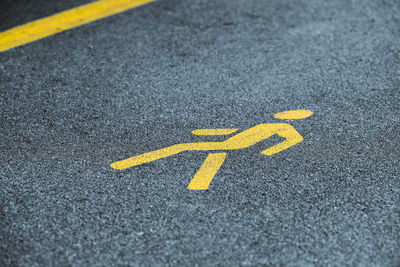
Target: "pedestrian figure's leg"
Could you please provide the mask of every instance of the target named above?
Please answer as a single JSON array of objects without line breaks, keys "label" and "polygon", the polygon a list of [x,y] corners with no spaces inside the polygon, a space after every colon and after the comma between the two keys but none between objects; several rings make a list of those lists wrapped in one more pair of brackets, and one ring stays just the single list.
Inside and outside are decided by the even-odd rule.
[{"label": "pedestrian figure's leg", "polygon": [[207,190],[210,183],[213,178],[221,166],[224,161],[226,157],[226,153],[210,153],[203,163],[199,170],[191,181],[187,188],[193,190]]}]

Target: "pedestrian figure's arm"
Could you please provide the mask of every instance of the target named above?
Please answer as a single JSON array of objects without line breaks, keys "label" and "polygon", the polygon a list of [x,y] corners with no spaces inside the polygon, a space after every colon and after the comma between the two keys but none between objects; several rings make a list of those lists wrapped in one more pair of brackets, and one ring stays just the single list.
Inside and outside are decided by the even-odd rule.
[{"label": "pedestrian figure's arm", "polygon": [[270,156],[277,153],[282,151],[304,140],[303,139],[303,138],[291,125],[287,124],[283,124],[276,134],[284,138],[286,138],[286,140],[263,151],[260,153],[265,155]]}]

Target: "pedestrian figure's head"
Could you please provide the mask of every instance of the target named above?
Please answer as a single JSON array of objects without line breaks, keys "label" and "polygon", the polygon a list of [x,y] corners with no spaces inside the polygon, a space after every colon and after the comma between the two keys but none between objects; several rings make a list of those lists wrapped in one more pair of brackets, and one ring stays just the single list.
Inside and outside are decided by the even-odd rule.
[{"label": "pedestrian figure's head", "polygon": [[292,120],[299,119],[307,118],[313,114],[313,112],[309,110],[289,110],[291,111],[286,111],[278,113],[277,113],[273,116],[278,119]]}]

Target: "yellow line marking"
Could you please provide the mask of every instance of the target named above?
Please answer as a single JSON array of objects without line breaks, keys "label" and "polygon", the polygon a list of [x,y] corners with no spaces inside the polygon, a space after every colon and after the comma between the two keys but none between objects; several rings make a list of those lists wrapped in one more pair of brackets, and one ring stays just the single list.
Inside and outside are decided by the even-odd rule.
[{"label": "yellow line marking", "polygon": [[226,157],[226,153],[210,153],[202,165],[189,184],[187,188],[191,190],[207,190],[211,181],[221,166],[224,161]]},{"label": "yellow line marking", "polygon": [[196,129],[198,130],[193,130],[192,133],[196,135],[228,135],[237,131],[239,129]]},{"label": "yellow line marking", "polygon": [[275,134],[276,134],[288,140],[286,140],[263,151],[261,153],[265,155],[272,155],[290,147],[302,141],[303,137],[289,124],[285,123],[274,123],[270,124],[260,124],[233,136],[222,142],[209,142],[187,143],[176,144],[171,146],[146,153],[126,159],[112,163],[110,166],[115,169],[124,169],[150,162],[186,151],[234,150],[243,149],[251,146]]},{"label": "yellow line marking", "polygon": [[75,27],[109,16],[119,13],[124,11],[153,1],[154,0],[98,0],[98,1],[61,12],[54,15],[37,20],[5,31],[0,33],[0,52],[26,44]]}]

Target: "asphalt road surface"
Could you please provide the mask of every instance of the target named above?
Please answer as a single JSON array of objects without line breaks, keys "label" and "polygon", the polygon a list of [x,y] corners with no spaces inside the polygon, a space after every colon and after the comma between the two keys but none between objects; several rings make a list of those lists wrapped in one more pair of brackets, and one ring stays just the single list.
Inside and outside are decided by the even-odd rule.
[{"label": "asphalt road surface", "polygon": [[[400,1],[388,1],[200,0],[162,0],[0,53],[0,265],[107,266],[111,265],[234,266],[243,265],[400,266]],[[222,141],[228,137],[196,136],[190,131],[205,128],[237,128],[241,131],[262,123],[284,122],[273,117],[278,111],[309,109],[314,114],[306,119],[287,121],[303,136],[304,141],[272,156],[261,155],[261,151],[284,140],[276,135],[247,149],[227,151],[226,159],[206,190],[188,190],[187,186],[209,153],[205,151],[190,151],[124,170],[115,170],[109,166],[113,162],[175,144],[189,142]],[[0,12],[2,30],[90,1],[67,1],[63,4],[49,4],[45,1],[8,1],[8,6]],[[37,6],[27,18],[23,5]]]}]

